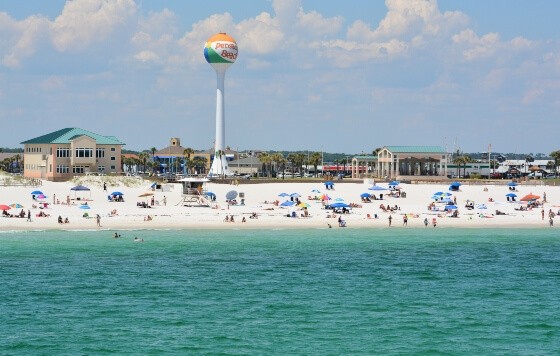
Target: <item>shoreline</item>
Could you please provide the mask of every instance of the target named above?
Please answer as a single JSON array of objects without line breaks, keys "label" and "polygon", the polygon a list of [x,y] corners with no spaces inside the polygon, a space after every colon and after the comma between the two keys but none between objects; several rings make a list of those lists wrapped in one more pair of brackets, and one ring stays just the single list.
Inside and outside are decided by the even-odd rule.
[{"label": "shoreline", "polygon": [[[339,201],[354,205],[349,214],[340,215],[349,229],[389,229],[388,217],[392,216],[392,229],[432,229],[432,218],[437,220],[437,228],[510,229],[558,228],[549,224],[549,211],[555,215],[560,213],[560,186],[519,186],[514,192],[520,197],[529,194],[547,195],[547,202],[537,208],[522,211],[517,210],[526,203],[506,201],[506,194],[512,193],[504,182],[500,185],[463,185],[459,191],[448,191],[448,184],[400,184],[401,191],[406,193],[406,197],[396,197],[383,190],[384,199],[365,202],[359,197],[366,192],[380,196],[380,192],[373,190],[364,182],[335,183],[335,189],[326,189],[321,182],[257,183],[236,185],[216,183],[208,183],[206,189],[217,196],[214,208],[182,206],[181,185],[172,183],[163,190],[152,190],[150,181],[111,180],[103,177],[88,177],[88,181],[58,182],[43,181],[40,188],[20,187],[0,187],[0,204],[20,204],[22,208],[14,208],[6,211],[11,214],[30,213],[32,222],[28,222],[26,218],[0,217],[0,227],[1,231],[87,231],[106,230],[110,231],[145,230],[226,230],[303,229],[328,229],[328,223],[335,229],[339,228],[337,218],[327,217],[332,214],[317,197],[328,196],[328,203]],[[457,218],[451,217],[443,210],[444,204],[432,204],[435,191],[450,193],[449,199],[456,201],[459,213]],[[244,205],[229,205],[224,198],[232,190],[244,194]],[[291,199],[280,195],[298,194],[297,200],[306,207],[281,207],[281,202]],[[123,192],[124,202],[108,201],[107,196],[114,191]],[[40,190],[47,196],[44,200],[38,201],[32,198],[31,191]],[[91,191],[77,193],[70,189],[77,184],[87,185]],[[465,206],[468,201],[475,201],[476,208],[468,211]],[[69,220],[69,224],[58,224],[58,216]],[[225,216],[235,217],[235,222],[225,222]],[[101,227],[97,227],[95,218],[99,213]],[[138,203],[147,203],[151,208],[140,208]],[[389,212],[381,209],[382,205],[396,210]],[[407,226],[402,226],[405,213],[408,218]],[[428,210],[428,205],[435,205],[438,211]],[[37,217],[43,212],[49,217]],[[428,219],[428,227],[424,226],[424,219]],[[257,219],[250,218],[252,214],[257,214]],[[297,218],[285,216],[293,213]],[[82,204],[87,201],[87,211]],[[44,202],[48,203],[46,208],[42,208]],[[498,210],[505,215],[497,215]],[[102,189],[107,183],[107,190]]]}]

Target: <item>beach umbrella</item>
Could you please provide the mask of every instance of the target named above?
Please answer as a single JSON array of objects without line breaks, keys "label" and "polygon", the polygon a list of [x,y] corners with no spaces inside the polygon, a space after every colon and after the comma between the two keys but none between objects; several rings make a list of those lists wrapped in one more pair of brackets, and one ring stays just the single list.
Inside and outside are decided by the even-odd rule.
[{"label": "beach umbrella", "polygon": [[435,193],[434,192],[433,196],[440,196],[447,197],[452,195],[453,194],[446,192],[442,192],[440,191]]},{"label": "beach umbrella", "polygon": [[227,193],[226,194],[226,200],[233,200],[238,196],[238,192],[234,190],[232,190]]},{"label": "beach umbrella", "polygon": [[292,206],[296,203],[292,201],[286,201],[282,203],[281,202],[280,206],[285,206],[283,207]]},{"label": "beach umbrella", "polygon": [[36,199],[46,199],[47,197],[47,196],[43,194],[38,194],[40,195],[36,196]]},{"label": "beach umbrella", "polygon": [[456,210],[457,208],[457,206],[455,205],[446,205],[444,209],[445,210]]},{"label": "beach umbrella", "polygon": [[395,186],[400,184],[400,182],[395,180],[395,181],[388,182],[390,183],[387,185],[391,186]]},{"label": "beach umbrella", "polygon": [[290,195],[284,192],[282,193],[281,193],[277,196],[282,197],[286,197]]},{"label": "beach umbrella", "polygon": [[518,183],[514,182],[509,182],[507,185],[507,186],[514,187],[518,185]]},{"label": "beach umbrella", "polygon": [[327,194],[323,194],[321,198],[321,200],[325,201],[326,200],[331,200],[331,199]]},{"label": "beach umbrella", "polygon": [[5,211],[10,210],[11,208],[10,206],[6,205],[2,205],[4,204],[0,205],[0,210]]},{"label": "beach umbrella", "polygon": [[531,194],[529,194],[520,199],[522,201],[528,201],[540,199],[540,196]]},{"label": "beach umbrella", "polygon": [[451,186],[460,186],[463,184],[459,183],[461,182],[455,181],[451,183]]},{"label": "beach umbrella", "polygon": [[310,206],[308,203],[302,202],[297,205],[298,207],[309,208]]},{"label": "beach umbrella", "polygon": [[350,205],[347,204],[342,202],[335,202],[337,203],[330,204],[329,207],[332,208],[350,208]]},{"label": "beach umbrella", "polygon": [[84,209],[86,210],[90,209],[90,206],[88,205],[80,205],[79,207],[80,209]]},{"label": "beach umbrella", "polygon": [[211,192],[206,192],[205,195],[211,197],[215,197],[216,195],[215,193]]},{"label": "beach umbrella", "polygon": [[16,208],[19,209],[24,207],[22,205],[18,203],[16,203],[8,205],[12,208]]},{"label": "beach umbrella", "polygon": [[338,197],[340,198],[336,198],[335,201],[338,202],[343,202],[344,200],[345,199]]},{"label": "beach umbrella", "polygon": [[145,193],[143,193],[138,196],[139,197],[144,197],[153,196],[154,194],[155,193],[147,192]]},{"label": "beach umbrella", "polygon": [[36,190],[30,193],[33,195],[38,195],[43,194],[43,192],[38,190]]},{"label": "beach umbrella", "polygon": [[298,193],[293,193],[289,195],[291,196],[289,197],[295,197],[293,198],[300,197],[302,196]]},{"label": "beach umbrella", "polygon": [[125,195],[121,192],[117,191],[115,192],[113,192],[109,195],[116,196],[120,196]]},{"label": "beach umbrella", "polygon": [[506,197],[516,197],[518,196],[514,193],[510,193],[506,194]]},{"label": "beach umbrella", "polygon": [[78,185],[78,186],[73,187],[69,190],[78,191],[89,191],[91,190],[87,187],[82,185]]},{"label": "beach umbrella", "polygon": [[371,187],[367,189],[371,190],[380,191],[387,190],[387,188],[381,186],[375,185],[374,185]]},{"label": "beach umbrella", "polygon": [[363,193],[359,196],[362,198],[368,198],[372,196],[368,193]]}]

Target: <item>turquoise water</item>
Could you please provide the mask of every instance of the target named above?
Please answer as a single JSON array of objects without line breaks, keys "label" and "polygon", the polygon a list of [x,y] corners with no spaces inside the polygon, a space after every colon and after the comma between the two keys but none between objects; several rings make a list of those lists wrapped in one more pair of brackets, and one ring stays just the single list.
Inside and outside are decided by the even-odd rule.
[{"label": "turquoise water", "polygon": [[[521,230],[429,229],[377,229],[198,231],[122,231],[122,239],[112,239],[112,232],[42,232],[0,233],[0,353],[5,354],[311,354],[552,354],[560,351],[560,237],[556,229]],[[134,235],[145,239],[145,243],[133,243]]]}]

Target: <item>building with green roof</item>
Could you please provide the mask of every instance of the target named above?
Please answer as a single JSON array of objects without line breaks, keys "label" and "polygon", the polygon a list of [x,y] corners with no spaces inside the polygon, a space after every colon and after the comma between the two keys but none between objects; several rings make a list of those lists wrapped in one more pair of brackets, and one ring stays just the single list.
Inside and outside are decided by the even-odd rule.
[{"label": "building with green roof", "polygon": [[373,156],[357,156],[353,158],[351,167],[353,178],[373,177],[391,179],[407,179],[413,177],[446,177],[447,173],[450,156],[442,146],[384,146]]},{"label": "building with green roof", "polygon": [[112,174],[121,174],[121,156],[123,143],[114,136],[104,136],[78,128],[67,128],[21,142],[24,146],[24,177],[39,178],[57,181],[67,180],[76,175],[89,173]]}]

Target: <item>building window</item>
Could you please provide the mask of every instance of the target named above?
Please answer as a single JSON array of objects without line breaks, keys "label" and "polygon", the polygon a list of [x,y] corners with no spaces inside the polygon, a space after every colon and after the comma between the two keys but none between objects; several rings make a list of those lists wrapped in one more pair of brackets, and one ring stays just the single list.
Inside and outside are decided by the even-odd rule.
[{"label": "building window", "polygon": [[81,166],[74,166],[72,170],[74,172],[72,173],[79,174],[83,174],[85,172],[85,168],[87,167]]},{"label": "building window", "polygon": [[56,157],[61,158],[71,157],[70,156],[70,148],[57,147]]},{"label": "building window", "polygon": [[65,165],[57,165],[56,168],[56,173],[62,174],[66,174],[69,173],[69,167]]},{"label": "building window", "polygon": [[75,153],[75,157],[84,158],[89,158],[93,157],[93,149],[91,148],[76,148]]},{"label": "building window", "polygon": [[111,157],[111,161],[115,161],[116,159],[116,157]]},{"label": "building window", "polygon": [[105,170],[105,166],[101,165],[102,166],[98,166],[98,172],[104,172]]},{"label": "building window", "polygon": [[115,152],[116,150],[116,148],[115,147],[111,147],[111,152]]},{"label": "building window", "polygon": [[105,149],[103,148],[96,148],[96,158],[104,158],[105,156]]},{"label": "building window", "polygon": [[111,167],[111,170],[115,170],[115,166],[113,164]]}]

